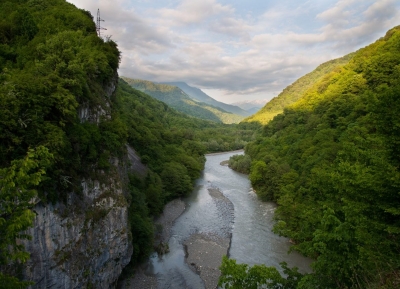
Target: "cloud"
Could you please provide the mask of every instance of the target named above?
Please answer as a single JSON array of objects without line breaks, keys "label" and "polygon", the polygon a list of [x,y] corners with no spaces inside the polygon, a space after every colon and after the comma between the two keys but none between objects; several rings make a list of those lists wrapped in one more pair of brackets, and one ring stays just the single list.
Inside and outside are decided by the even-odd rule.
[{"label": "cloud", "polygon": [[[367,44],[382,34],[382,30],[386,30],[395,25],[395,21],[399,21],[399,12],[394,0],[382,0],[374,1],[371,5],[367,6],[363,5],[359,7],[352,5],[358,2],[353,0],[351,1],[340,1],[332,8],[316,16],[329,23],[322,28],[322,33],[328,42],[332,43],[332,48],[337,50],[349,52],[355,48]],[[362,11],[360,8],[364,8]]]},{"label": "cloud", "polygon": [[372,22],[375,24],[381,23],[380,24],[377,29],[381,28],[387,25],[394,20],[398,23],[400,21],[399,16],[399,10],[396,4],[395,0],[382,0],[374,3],[362,14],[365,16],[366,23],[370,23]]},{"label": "cloud", "polygon": [[224,18],[219,18],[212,22],[209,26],[209,30],[214,32],[233,37],[241,38],[244,40],[249,40],[250,38],[250,33],[252,29],[252,26],[247,23],[242,19],[238,19],[234,17],[222,17]]},{"label": "cloud", "polygon": [[344,27],[349,24],[350,20],[353,15],[349,9],[350,6],[356,2],[356,0],[341,0],[336,3],[336,5],[324,11],[317,15],[317,17],[338,27]]},{"label": "cloud", "polygon": [[177,7],[173,9],[169,8],[163,8],[158,10],[158,14],[167,23],[171,25],[177,25],[177,26],[189,24],[194,24],[199,23],[215,15],[223,13],[230,13],[234,11],[230,6],[217,3],[215,0],[206,0],[198,1],[188,0],[184,0]]},{"label": "cloud", "polygon": [[[69,0],[78,6],[94,13],[100,8],[104,19],[105,35],[112,35],[122,52],[122,61],[120,67],[120,75],[156,81],[182,81],[212,91],[218,90],[227,97],[273,97],[288,85],[323,62],[342,56],[374,41],[395,25],[399,25],[399,2],[394,0],[340,0],[330,4],[325,1],[311,0],[307,1],[281,0],[278,5],[274,1],[261,3],[256,0],[250,0],[244,8],[234,1],[229,1],[229,6],[218,0],[133,1],[129,0]],[[253,6],[260,10],[251,10]]]}]

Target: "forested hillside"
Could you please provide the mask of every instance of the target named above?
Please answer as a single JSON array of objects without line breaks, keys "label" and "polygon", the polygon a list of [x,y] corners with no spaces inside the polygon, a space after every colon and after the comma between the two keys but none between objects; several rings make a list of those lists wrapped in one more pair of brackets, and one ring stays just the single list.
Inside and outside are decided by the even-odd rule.
[{"label": "forested hillside", "polygon": [[[98,37],[92,15],[62,0],[47,1],[37,0],[24,1],[10,0],[0,2],[0,221],[0,281],[2,288],[20,288],[28,285],[23,280],[28,275],[42,282],[78,282],[71,286],[95,286],[103,281],[114,282],[115,276],[126,263],[120,261],[131,258],[133,264],[143,259],[152,249],[153,228],[152,217],[158,214],[168,200],[185,195],[191,191],[193,182],[198,176],[203,167],[205,152],[243,148],[254,134],[252,125],[231,126],[189,117],[174,110],[145,94],[133,89],[122,80],[118,80],[117,70],[120,58],[116,43],[111,40]],[[131,173],[126,182],[127,143],[137,151],[147,168],[143,175]],[[121,228],[128,225],[130,230],[121,229],[109,235],[122,246],[111,250],[121,255],[114,258],[108,247],[109,243],[99,243],[94,236],[102,231],[105,223]],[[46,230],[40,233],[25,234],[38,217],[33,211],[43,213],[51,224],[37,223],[32,230]],[[46,242],[33,244],[41,247],[34,252],[27,252],[24,246],[32,237],[37,238],[46,237]],[[42,262],[32,261],[30,269],[26,271],[23,266],[32,253]],[[96,250],[88,250],[90,238],[98,244]],[[123,220],[128,210],[129,224],[114,223]],[[113,260],[103,259],[101,249]],[[46,278],[35,276],[35,272],[51,276]],[[133,246],[133,254],[128,249]]]},{"label": "forested hillside", "polygon": [[250,115],[250,113],[236,105],[228,104],[218,101],[208,95],[198,88],[190,86],[187,83],[183,82],[165,82],[165,84],[167,84],[179,87],[182,90],[193,99],[199,102],[202,102],[211,105],[211,106],[220,108],[225,111],[238,115],[245,117]]},{"label": "forested hillside", "polygon": [[[98,171],[110,168],[109,158],[122,156],[126,137],[125,129],[110,108],[112,88],[117,83],[116,72],[118,67],[120,54],[113,41],[100,39],[97,35],[91,15],[86,11],[80,10],[62,0],[48,1],[10,1],[1,1],[0,8],[0,170],[0,264],[1,270],[0,277],[3,288],[16,288],[22,284],[15,278],[19,265],[28,260],[29,256],[20,240],[31,238],[23,232],[32,225],[35,215],[31,210],[38,202],[49,203],[65,202],[72,192],[82,192],[81,181],[86,178],[94,177]],[[78,112],[86,111],[87,121],[79,118]]]},{"label": "forested hillside", "polygon": [[379,40],[355,53],[346,65],[337,67],[310,86],[296,103],[288,107],[264,127],[262,135],[246,147],[246,152],[252,159],[250,179],[260,198],[275,201],[279,204],[276,214],[275,232],[292,239],[295,244],[292,248],[316,259],[313,265],[314,273],[307,275],[302,279],[298,288],[398,288],[400,283],[400,116],[400,27],[395,27]]},{"label": "forested hillside", "polygon": [[188,96],[188,95],[179,88],[175,86],[166,84],[160,84],[145,80],[133,79],[122,77],[126,82],[134,88],[139,90],[167,104],[171,107],[179,111],[191,116],[206,120],[210,120],[215,122],[228,124],[240,122],[243,118],[243,116],[237,115],[223,110],[223,109],[201,102],[196,101]]},{"label": "forested hillside", "polygon": [[243,122],[258,122],[264,125],[268,123],[275,116],[283,112],[284,108],[292,104],[298,100],[303,96],[304,92],[331,72],[348,63],[353,56],[354,52],[347,55],[337,59],[331,60],[320,65],[316,69],[300,78],[283,90],[279,95],[275,97],[256,113],[243,120]]}]

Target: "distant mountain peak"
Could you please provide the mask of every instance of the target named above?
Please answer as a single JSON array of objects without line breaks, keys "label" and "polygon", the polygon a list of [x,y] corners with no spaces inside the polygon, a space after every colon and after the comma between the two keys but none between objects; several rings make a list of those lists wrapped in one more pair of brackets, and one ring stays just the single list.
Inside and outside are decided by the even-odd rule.
[{"label": "distant mountain peak", "polygon": [[248,116],[253,114],[243,109],[238,106],[230,104],[227,104],[216,100],[205,93],[200,89],[196,87],[191,86],[184,82],[180,81],[175,81],[177,82],[160,82],[162,83],[176,86],[183,90],[188,96],[197,101],[203,102],[222,109],[228,112],[243,116]]},{"label": "distant mountain peak", "polygon": [[156,83],[146,80],[132,79],[125,77],[120,77],[131,86],[165,103],[171,107],[190,116],[212,121],[216,122],[231,123],[237,123],[242,120],[245,116],[230,112],[212,103],[199,100],[192,97],[185,91],[190,91],[193,95],[193,91],[199,94],[203,93],[200,89],[190,86],[183,82]]}]

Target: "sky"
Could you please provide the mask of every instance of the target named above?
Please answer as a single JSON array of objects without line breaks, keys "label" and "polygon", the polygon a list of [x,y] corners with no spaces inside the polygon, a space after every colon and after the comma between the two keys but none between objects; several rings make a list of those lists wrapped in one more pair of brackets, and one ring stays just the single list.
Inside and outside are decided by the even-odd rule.
[{"label": "sky", "polygon": [[109,37],[117,43],[122,55],[119,71],[119,75],[131,78],[143,79],[157,82],[182,81],[199,88],[212,97],[226,103],[258,99],[269,100],[279,94],[284,88],[322,63],[345,55],[369,44],[384,36],[387,30],[400,24],[400,0],[394,0],[202,0],[66,0],[79,8],[89,10],[96,20],[97,9],[100,9],[102,24],[107,30],[101,31],[103,37]]}]

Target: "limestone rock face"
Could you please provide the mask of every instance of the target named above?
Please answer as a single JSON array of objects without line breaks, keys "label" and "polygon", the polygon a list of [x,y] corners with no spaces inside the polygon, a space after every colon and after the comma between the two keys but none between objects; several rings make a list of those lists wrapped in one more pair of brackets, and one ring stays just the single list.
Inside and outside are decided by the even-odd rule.
[{"label": "limestone rock face", "polygon": [[102,116],[109,119],[110,117],[110,101],[112,97],[114,92],[115,92],[118,81],[118,74],[119,73],[115,72],[113,79],[107,84],[103,86],[104,97],[103,98],[103,103],[100,105],[92,105],[88,102],[84,102],[79,105],[77,113],[79,118],[82,123],[84,122],[99,123]]},{"label": "limestone rock face", "polygon": [[[112,168],[107,174],[103,172],[95,172],[97,176],[92,179],[81,179],[81,192],[72,192],[68,194],[68,200],[54,204],[38,202],[33,209],[36,214],[33,227],[25,233],[32,235],[32,240],[24,242],[25,248],[32,255],[24,269],[25,279],[30,280],[36,283],[30,288],[114,288],[117,280],[125,266],[129,263],[133,251],[128,220],[128,206],[123,188],[127,185],[128,171],[132,170],[132,156],[127,152],[125,160],[112,159],[110,163]],[[82,122],[99,123],[101,116],[106,118],[110,117],[110,100],[116,88],[119,74],[115,73],[115,78],[103,87],[104,101],[101,105],[90,107],[88,103],[81,104],[77,112]]]},{"label": "limestone rock face", "polygon": [[31,258],[27,264],[25,273],[27,278],[35,282],[34,288],[91,288],[112,288],[124,267],[129,263],[132,250],[129,234],[127,204],[121,189],[114,186],[100,186],[98,181],[82,180],[83,196],[71,195],[67,203],[45,204],[38,203],[34,209],[37,215],[33,226],[28,233],[32,236],[32,240],[26,243],[26,248],[31,254]]}]

